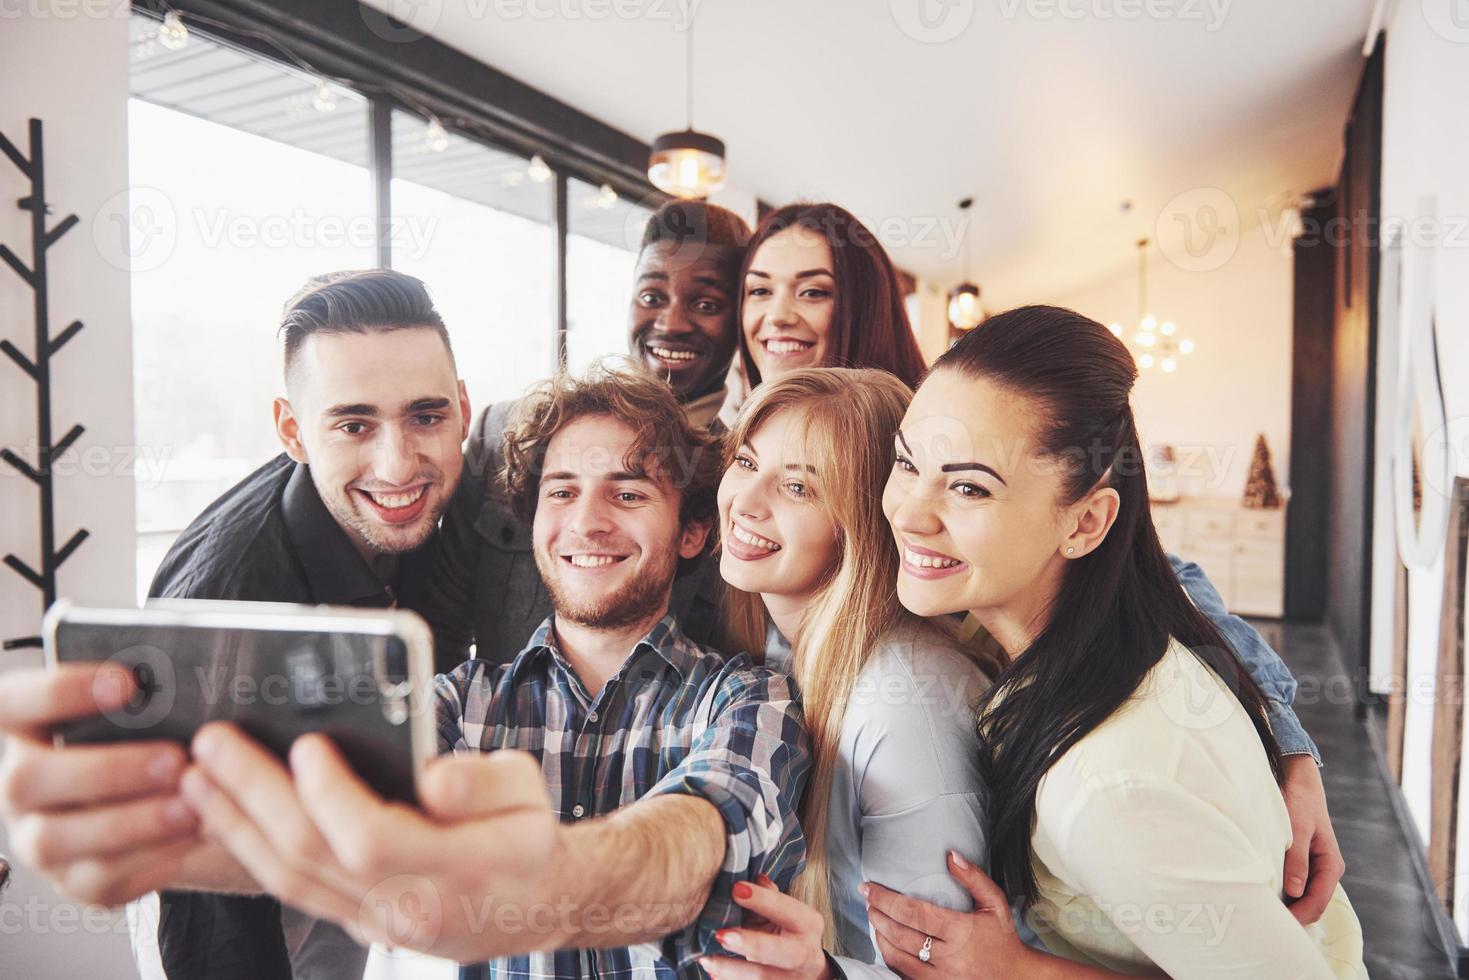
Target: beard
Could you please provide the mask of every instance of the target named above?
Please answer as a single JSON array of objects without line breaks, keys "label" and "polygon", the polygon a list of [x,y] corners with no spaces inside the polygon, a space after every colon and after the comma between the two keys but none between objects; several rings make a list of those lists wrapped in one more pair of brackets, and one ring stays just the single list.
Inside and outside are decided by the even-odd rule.
[{"label": "beard", "polygon": [[561,578],[562,558],[536,550],[535,555],[537,565],[552,602],[555,618],[596,630],[615,630],[635,625],[667,611],[670,587],[677,570],[677,552],[671,548],[657,556],[648,556],[648,561],[622,585],[601,595],[592,597],[576,594],[570,585]]},{"label": "beard", "polygon": [[374,520],[360,509],[369,506],[355,500],[349,491],[321,495],[324,504],[338,524],[355,533],[377,553],[385,555],[405,554],[416,550],[425,544],[437,526],[450,500],[450,494],[441,494],[437,485],[424,492],[436,496],[430,500],[423,513],[413,524],[390,528]]}]

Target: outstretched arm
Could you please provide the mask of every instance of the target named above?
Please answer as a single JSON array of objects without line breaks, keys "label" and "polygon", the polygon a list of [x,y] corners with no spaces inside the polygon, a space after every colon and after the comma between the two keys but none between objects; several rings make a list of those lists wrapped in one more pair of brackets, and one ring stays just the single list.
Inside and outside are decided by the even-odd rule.
[{"label": "outstretched arm", "polygon": [[1207,615],[1228,641],[1251,676],[1266,695],[1269,724],[1283,755],[1282,793],[1291,818],[1293,838],[1285,857],[1284,880],[1291,913],[1303,924],[1315,922],[1322,915],[1346,868],[1331,824],[1324,788],[1318,769],[1321,760],[1316,746],[1305,732],[1291,705],[1298,685],[1281,658],[1252,626],[1240,617],[1230,614],[1216,589],[1197,565],[1170,555],[1174,570],[1197,607]]},{"label": "outstretched arm", "polygon": [[799,832],[789,818],[805,772],[804,734],[779,722],[800,717],[791,700],[774,705],[760,689],[733,690],[688,758],[644,798],[610,815],[567,826],[557,822],[535,757],[511,750],[442,757],[429,764],[419,785],[424,811],[376,798],[323,735],[304,736],[292,748],[289,770],[232,725],[204,727],[192,746],[197,764],[182,780],[183,793],[200,814],[206,831],[221,840],[266,891],[307,912],[339,923],[359,940],[388,943],[467,962],[554,948],[626,946],[662,938],[673,956],[691,961],[739,911],[728,896],[734,882],[767,871],[789,878],[799,860]]}]

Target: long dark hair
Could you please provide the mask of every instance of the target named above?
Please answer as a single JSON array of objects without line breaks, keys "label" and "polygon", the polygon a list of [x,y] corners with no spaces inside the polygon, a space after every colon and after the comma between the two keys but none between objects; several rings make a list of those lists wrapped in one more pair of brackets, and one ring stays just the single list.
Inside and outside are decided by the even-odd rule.
[{"label": "long dark hair", "polygon": [[[925,372],[925,363],[908,319],[896,271],[877,237],[851,213],[833,203],[796,203],[774,210],[762,220],[748,245],[740,272],[741,291],[752,261],[760,246],[772,237],[796,226],[824,237],[832,254],[836,288],[830,332],[832,360],[821,367],[878,368],[895,374],[912,390]],[[741,317],[740,357],[752,388],[762,380],[748,349]]]},{"label": "long dark hair", "polygon": [[934,364],[934,372],[947,370],[992,383],[1035,402],[1036,436],[1046,454],[1062,464],[1061,505],[1073,504],[1104,481],[1120,495],[1120,512],[1102,543],[1091,553],[1069,562],[1047,624],[1023,654],[1012,660],[980,702],[981,770],[990,790],[992,866],[997,883],[1013,898],[1033,902],[1038,892],[1030,860],[1038,782],[1065,752],[1120,708],[1132,695],[1175,638],[1203,659],[1233,691],[1256,728],[1277,781],[1280,776],[1280,752],[1266,721],[1264,696],[1213,623],[1190,602],[1160,544],[1150,513],[1143,457],[1128,396],[1138,373],[1127,348],[1102,325],[1070,310],[1032,305],[997,315],[963,337]]}]

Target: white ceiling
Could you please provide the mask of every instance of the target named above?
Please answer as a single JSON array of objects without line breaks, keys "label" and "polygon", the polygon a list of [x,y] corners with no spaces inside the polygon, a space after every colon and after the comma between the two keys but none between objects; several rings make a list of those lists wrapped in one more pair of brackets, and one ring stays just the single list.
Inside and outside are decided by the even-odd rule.
[{"label": "white ceiling", "polygon": [[[685,123],[684,25],[690,8],[695,29],[695,126],[727,140],[732,183],[775,204],[799,198],[835,200],[868,221],[903,268],[946,285],[958,280],[966,264],[957,237],[957,199],[974,195],[970,267],[992,309],[1051,298],[1133,265],[1136,238],[1179,231],[1169,201],[1217,203],[1216,214],[1235,209],[1244,227],[1271,220],[1298,195],[1333,181],[1374,0],[641,0],[367,0],[442,41],[644,141]],[[946,41],[919,41],[916,14],[925,10]]]}]

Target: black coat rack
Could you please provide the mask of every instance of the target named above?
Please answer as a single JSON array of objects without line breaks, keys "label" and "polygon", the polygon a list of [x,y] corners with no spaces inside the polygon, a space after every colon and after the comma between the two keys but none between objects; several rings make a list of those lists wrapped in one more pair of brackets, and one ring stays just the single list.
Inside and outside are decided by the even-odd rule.
[{"label": "black coat rack", "polygon": [[[48,230],[41,120],[29,119],[29,158],[0,132],[0,149],[31,183],[31,194],[16,201],[19,208],[31,214],[32,265],[28,267],[7,247],[0,243],[0,256],[34,292],[35,358],[28,358],[9,340],[0,340],[0,349],[35,382],[37,393],[38,458],[34,467],[9,449],[0,450],[0,458],[38,486],[40,502],[40,571],[10,553],[2,561],[42,593],[42,613],[56,600],[57,570],[88,536],[88,530],[78,529],[60,549],[55,548],[54,507],[52,465],[85,431],[76,424],[58,441],[52,442],[51,382],[50,359],[83,328],[81,321],[75,321],[54,338],[50,336],[47,251],[79,221],[73,213],[62,220],[53,228]],[[4,650],[42,646],[40,636],[24,636],[4,641]]]}]

